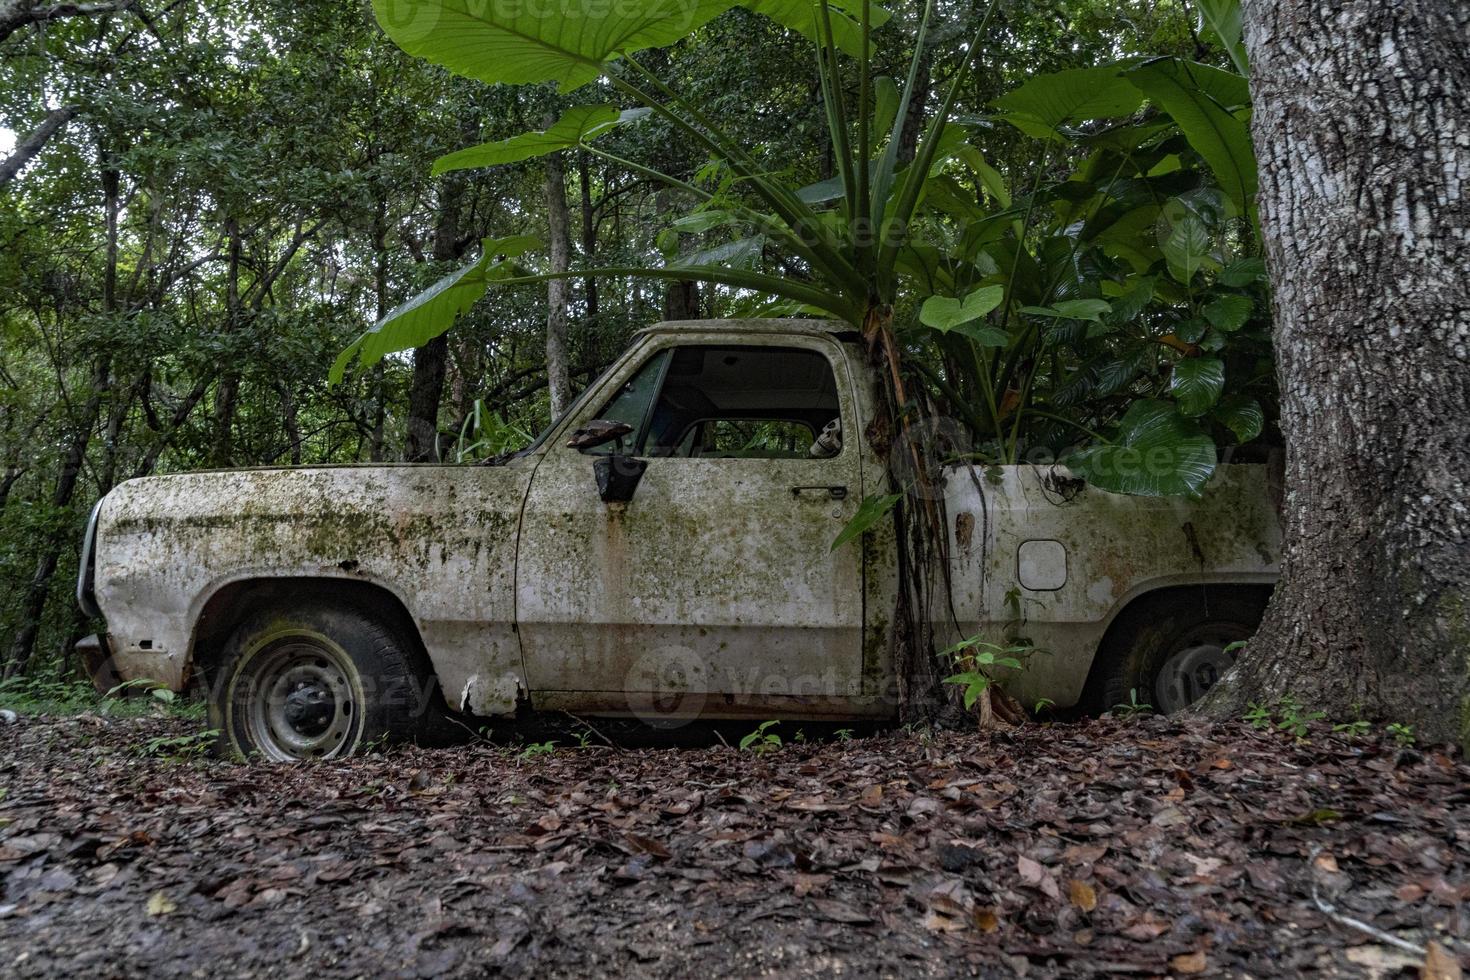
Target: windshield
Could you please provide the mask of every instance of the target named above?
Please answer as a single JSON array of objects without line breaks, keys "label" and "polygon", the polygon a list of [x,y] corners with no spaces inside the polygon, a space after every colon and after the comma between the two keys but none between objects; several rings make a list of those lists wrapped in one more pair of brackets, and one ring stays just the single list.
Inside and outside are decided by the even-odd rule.
[{"label": "windshield", "polygon": [[540,448],[550,437],[551,433],[557,429],[563,421],[579,409],[588,396],[590,392],[599,387],[621,360],[619,359],[609,366],[582,390],[572,401],[567,408],[548,425],[536,438],[532,443],[515,454],[517,456],[530,454]]}]

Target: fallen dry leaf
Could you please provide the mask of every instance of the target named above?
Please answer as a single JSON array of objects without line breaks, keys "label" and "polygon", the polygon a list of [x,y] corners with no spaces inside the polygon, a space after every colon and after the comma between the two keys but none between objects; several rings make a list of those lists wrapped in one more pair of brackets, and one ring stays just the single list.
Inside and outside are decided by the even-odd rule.
[{"label": "fallen dry leaf", "polygon": [[1178,973],[1185,974],[1196,974],[1204,972],[1207,967],[1207,957],[1203,951],[1196,951],[1191,953],[1176,955],[1170,959],[1171,969]]},{"label": "fallen dry leaf", "polygon": [[158,891],[151,896],[146,905],[146,914],[152,917],[164,916],[176,911],[177,905],[162,891]]},{"label": "fallen dry leaf", "polygon": [[1462,980],[1462,970],[1457,960],[1439,943],[1431,940],[1426,945],[1426,956],[1421,975],[1422,980]]},{"label": "fallen dry leaf", "polygon": [[1097,902],[1096,890],[1089,883],[1076,879],[1070,879],[1068,885],[1069,899],[1074,906],[1085,912],[1091,912],[1096,908]]}]

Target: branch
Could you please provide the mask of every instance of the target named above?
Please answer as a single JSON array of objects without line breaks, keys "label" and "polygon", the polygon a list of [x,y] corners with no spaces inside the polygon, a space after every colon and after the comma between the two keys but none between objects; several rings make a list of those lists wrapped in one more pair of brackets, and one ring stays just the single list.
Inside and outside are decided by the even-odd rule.
[{"label": "branch", "polygon": [[45,7],[37,6],[37,0],[11,0],[0,7],[0,43],[18,30],[31,24],[72,17],[87,17],[121,12],[133,7],[133,0],[118,0],[108,3],[59,3]]},{"label": "branch", "polygon": [[49,140],[71,120],[80,110],[79,106],[72,105],[51,110],[37,128],[21,142],[17,146],[14,152],[0,164],[0,188],[4,187],[42,150]]}]

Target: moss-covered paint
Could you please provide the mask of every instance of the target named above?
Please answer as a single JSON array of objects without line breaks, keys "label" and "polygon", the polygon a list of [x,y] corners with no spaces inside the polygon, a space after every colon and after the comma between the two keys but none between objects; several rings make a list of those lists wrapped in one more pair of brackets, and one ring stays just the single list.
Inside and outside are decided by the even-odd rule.
[{"label": "moss-covered paint", "polygon": [[[658,715],[883,716],[895,711],[891,633],[898,585],[896,529],[884,521],[855,546],[829,547],[865,495],[889,492],[889,475],[866,439],[877,386],[859,346],[834,338],[832,324],[798,321],[711,321],[659,326],[643,334],[603,383],[538,449],[501,467],[392,466],[225,471],[131,480],[106,497],[98,523],[96,593],[110,629],[116,666],[124,679],[147,676],[174,687],[183,684],[200,612],[222,586],[251,579],[345,579],[375,583],[399,598],[417,626],[450,705],[480,714],[510,714],[528,697],[536,707]],[[1280,534],[1260,467],[1226,466],[1199,500],[1121,497],[1081,486],[1057,468],[994,467],[972,474],[956,470],[943,483],[950,522],[952,603],[934,603],[938,634],[1003,634],[1014,620],[1017,550],[1023,540],[1055,540],[1066,549],[1068,578],[1061,590],[1021,596],[1026,633],[1041,650],[1013,687],[1023,698],[1047,697],[1063,707],[1076,701],[1106,626],[1130,600],[1152,589],[1191,582],[1273,582]],[[591,458],[563,447],[566,431],[586,422],[656,348],[678,344],[731,342],[810,347],[833,359],[848,438],[839,457],[819,460],[653,459],[629,505],[604,505],[595,492]],[[791,487],[845,486],[846,497],[791,493]]]}]

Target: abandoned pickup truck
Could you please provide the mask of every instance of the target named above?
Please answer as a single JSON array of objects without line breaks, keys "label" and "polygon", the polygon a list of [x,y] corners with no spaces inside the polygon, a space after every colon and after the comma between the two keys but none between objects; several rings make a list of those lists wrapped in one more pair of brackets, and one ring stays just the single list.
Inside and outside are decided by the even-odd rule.
[{"label": "abandoned pickup truck", "polygon": [[[894,521],[882,521],[855,543],[832,547],[866,495],[888,493],[890,473],[862,435],[874,413],[876,383],[860,338],[847,327],[812,320],[693,321],[653,326],[530,447],[492,465],[391,465],[257,469],[148,477],[121,484],[98,504],[86,537],[78,598],[109,630],[82,646],[98,684],[146,678],[175,690],[198,683],[229,750],[278,760],[345,755],[379,738],[411,737],[434,710],[497,718],[529,710],[661,719],[882,719],[897,713],[892,645],[899,563]],[[1171,711],[1196,698],[1231,661],[1230,644],[1254,631],[1276,576],[1279,528],[1261,465],[1221,465],[1201,499],[1126,497],[1083,486],[1056,466],[950,467],[943,482],[949,539],[949,598],[932,611],[943,636],[1025,637],[1035,652],[1004,683],[1021,700],[1107,708],[1131,696]]]}]

